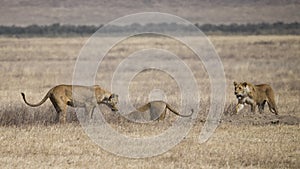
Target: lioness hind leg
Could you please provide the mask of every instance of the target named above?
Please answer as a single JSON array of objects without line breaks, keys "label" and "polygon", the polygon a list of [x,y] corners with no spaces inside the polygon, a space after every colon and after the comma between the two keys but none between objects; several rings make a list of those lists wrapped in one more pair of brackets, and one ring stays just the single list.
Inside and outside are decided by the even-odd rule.
[{"label": "lioness hind leg", "polygon": [[278,115],[278,112],[277,107],[274,101],[273,103],[269,101],[267,102],[269,107],[270,112],[275,113],[273,114]]},{"label": "lioness hind leg", "polygon": [[160,121],[165,119],[167,108],[165,108],[161,115],[160,114],[159,121]]},{"label": "lioness hind leg", "polygon": [[50,101],[51,101],[56,111],[56,115],[54,120],[56,124],[57,123],[59,122],[61,110],[58,104],[57,103],[56,99],[52,97],[50,97]]},{"label": "lioness hind leg", "polygon": [[273,114],[278,115],[278,111],[275,101],[275,95],[272,89],[270,88],[267,92],[267,101],[269,108],[270,112],[275,113]]},{"label": "lioness hind leg", "polygon": [[56,120],[57,120],[61,123],[66,123],[66,118],[67,108],[67,104],[65,104],[62,100],[51,97],[50,99],[55,108],[57,112],[57,115]]},{"label": "lioness hind leg", "polygon": [[59,122],[63,124],[66,123],[67,113],[67,105],[65,104],[60,104],[59,108],[60,107],[61,108],[61,112],[59,118]]}]

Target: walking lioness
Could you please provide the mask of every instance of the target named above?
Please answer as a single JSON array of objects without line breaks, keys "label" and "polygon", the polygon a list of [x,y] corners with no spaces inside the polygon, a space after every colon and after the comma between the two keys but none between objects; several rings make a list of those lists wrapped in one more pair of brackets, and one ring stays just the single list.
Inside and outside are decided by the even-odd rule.
[{"label": "walking lioness", "polygon": [[112,111],[118,111],[116,105],[118,102],[118,95],[109,93],[111,92],[106,91],[97,85],[93,86],[86,86],[58,85],[49,90],[45,96],[39,103],[35,104],[28,103],[25,98],[25,94],[21,93],[22,96],[25,103],[30,106],[35,107],[42,105],[45,101],[49,98],[55,108],[57,113],[56,120],[57,121],[59,120],[60,123],[66,123],[66,116],[67,106],[76,107],[85,107],[86,114],[87,112],[90,118],[92,118],[93,111],[97,104],[104,104],[111,108]]},{"label": "walking lioness", "polygon": [[265,104],[267,101],[269,108],[269,110],[276,115],[278,115],[278,112],[277,107],[275,102],[275,98],[273,89],[269,85],[265,84],[255,85],[245,82],[241,83],[234,82],[235,91],[234,93],[238,99],[238,103],[236,107],[236,111],[237,113],[241,110],[242,110],[245,104],[247,104],[251,105],[251,111],[254,112],[257,105],[259,109],[259,113],[263,113]]}]

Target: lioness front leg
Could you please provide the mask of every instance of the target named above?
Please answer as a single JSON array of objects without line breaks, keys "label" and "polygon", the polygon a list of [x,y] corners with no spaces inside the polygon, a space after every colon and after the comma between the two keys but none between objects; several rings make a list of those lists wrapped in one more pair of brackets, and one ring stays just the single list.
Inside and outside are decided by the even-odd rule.
[{"label": "lioness front leg", "polygon": [[264,102],[258,104],[259,113],[262,114],[264,112],[264,108],[266,101],[262,101]]},{"label": "lioness front leg", "polygon": [[236,106],[236,113],[237,113],[244,108],[244,104],[238,103]]},{"label": "lioness front leg", "polygon": [[96,106],[94,105],[86,105],[85,108],[85,117],[88,118],[92,119],[94,110]]},{"label": "lioness front leg", "polygon": [[89,114],[89,118],[92,119],[93,117],[94,110],[96,106],[92,106],[92,108],[90,110]]},{"label": "lioness front leg", "polygon": [[250,104],[251,106],[251,112],[255,113],[256,109],[256,104],[252,104],[254,103]]}]

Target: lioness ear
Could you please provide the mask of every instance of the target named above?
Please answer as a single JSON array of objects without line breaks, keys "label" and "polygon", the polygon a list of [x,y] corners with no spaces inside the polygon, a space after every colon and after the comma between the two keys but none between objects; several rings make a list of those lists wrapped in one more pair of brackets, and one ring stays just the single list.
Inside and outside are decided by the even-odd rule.
[{"label": "lioness ear", "polygon": [[237,86],[237,82],[235,81],[233,82],[234,86]]},{"label": "lioness ear", "polygon": [[255,87],[251,86],[252,90],[255,91],[256,91]]},{"label": "lioness ear", "polygon": [[109,98],[109,99],[118,97],[118,95],[116,94],[111,94]]},{"label": "lioness ear", "polygon": [[243,85],[244,86],[246,87],[248,85],[247,82],[244,82]]},{"label": "lioness ear", "polygon": [[107,96],[107,95],[103,97],[102,100],[104,101],[108,101],[109,100],[111,96]]}]

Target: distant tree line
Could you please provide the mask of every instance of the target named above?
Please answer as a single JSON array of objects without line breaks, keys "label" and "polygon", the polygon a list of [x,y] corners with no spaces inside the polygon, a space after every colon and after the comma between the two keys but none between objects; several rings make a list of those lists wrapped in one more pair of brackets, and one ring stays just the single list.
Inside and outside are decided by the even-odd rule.
[{"label": "distant tree line", "polygon": [[196,26],[204,32],[208,34],[237,34],[258,35],[279,34],[295,35],[299,35],[300,33],[300,23],[297,22],[291,23],[275,22],[277,23],[269,23],[249,24],[235,24],[235,23],[227,25],[222,24],[220,25],[205,24],[203,25],[195,24]]},{"label": "distant tree line", "polygon": [[217,34],[224,35],[222,34],[237,35],[258,35],[279,34],[300,35],[300,23],[297,22],[291,23],[275,22],[277,23],[270,23],[248,24],[222,24],[218,25],[210,24],[205,24],[201,25],[197,23],[194,25],[182,25],[175,23],[167,23],[149,24],[143,25],[136,23],[131,25],[123,26],[112,25],[103,27],[103,24],[99,26],[75,25],[62,25],[58,23],[47,25],[12,26],[0,26],[0,35],[5,36],[89,36],[96,32],[99,28],[104,27],[101,32],[105,34],[111,34],[116,35],[126,31],[133,32],[137,32],[141,30],[146,31],[158,31],[163,32],[172,31],[176,32],[192,34],[197,31],[196,27],[205,33],[212,35]]},{"label": "distant tree line", "polygon": [[75,35],[73,36],[82,35],[80,36],[90,35],[96,32],[100,27],[94,26],[78,25],[80,26],[70,25],[62,25],[58,23],[54,23],[56,24],[48,25],[31,25],[23,27],[21,26],[0,26],[0,35],[17,36],[69,36]]}]

